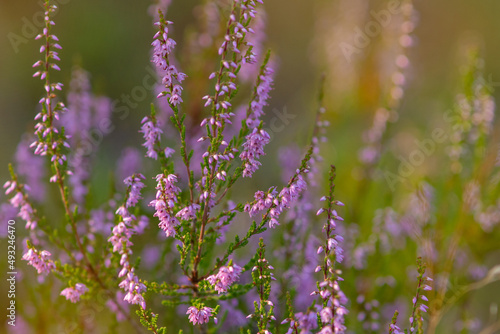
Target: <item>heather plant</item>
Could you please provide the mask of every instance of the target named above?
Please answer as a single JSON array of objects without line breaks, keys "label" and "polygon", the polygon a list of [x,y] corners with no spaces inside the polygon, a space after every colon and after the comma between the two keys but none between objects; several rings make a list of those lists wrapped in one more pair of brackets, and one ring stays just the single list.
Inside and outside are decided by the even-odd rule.
[{"label": "heather plant", "polygon": [[[136,127],[144,142],[124,150],[110,179],[111,189],[105,201],[96,195],[102,185],[93,182],[97,152],[88,140],[93,130],[108,127],[113,109],[110,99],[93,94],[89,73],[75,64],[68,87],[51,79],[58,70],[60,42],[53,31],[58,28],[52,19],[57,7],[46,0],[40,52],[43,58],[34,62],[35,77],[41,79],[43,91],[35,118],[34,131],[25,134],[18,147],[14,164],[9,166],[11,177],[4,186],[8,201],[1,206],[2,219],[22,220],[25,225],[17,246],[9,233],[5,238],[22,250],[24,286],[33,297],[30,306],[19,300],[17,326],[25,333],[171,332],[210,333],[442,333],[448,325],[456,332],[472,333],[483,309],[470,306],[474,293],[500,280],[498,253],[498,226],[500,222],[498,128],[494,126],[495,103],[484,75],[484,64],[477,47],[468,46],[462,70],[462,83],[454,105],[430,131],[437,142],[426,139],[403,160],[393,157],[390,147],[404,98],[417,15],[411,0],[403,1],[390,26],[395,46],[390,49],[387,79],[372,121],[363,135],[352,199],[335,185],[337,171],[343,168],[342,161],[325,161],[332,136],[328,99],[332,79],[327,75],[319,80],[313,124],[303,146],[282,147],[279,154],[283,180],[269,187],[246,182],[262,171],[263,156],[274,135],[267,130],[265,117],[274,83],[277,57],[265,48],[265,11],[261,0],[203,1],[198,30],[182,41],[172,39],[175,17],[169,15],[170,1],[160,1],[150,8],[155,30],[151,40],[151,61],[158,77],[149,111],[140,110],[142,120]],[[417,173],[432,153],[444,168],[428,174]],[[47,321],[43,308],[50,306],[59,323]],[[498,319],[482,325],[486,334],[498,328]],[[177,50],[184,45],[190,50],[184,58]]]}]

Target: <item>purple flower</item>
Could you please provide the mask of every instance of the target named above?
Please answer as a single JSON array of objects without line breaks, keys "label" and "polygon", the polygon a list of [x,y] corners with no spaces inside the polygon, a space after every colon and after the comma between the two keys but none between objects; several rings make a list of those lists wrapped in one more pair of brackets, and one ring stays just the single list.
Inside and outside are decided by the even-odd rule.
[{"label": "purple flower", "polygon": [[260,122],[260,118],[264,113],[263,108],[267,105],[267,101],[269,97],[269,94],[272,88],[274,73],[273,69],[267,65],[263,70],[259,77],[258,85],[256,89],[256,94],[253,101],[250,102],[250,112],[246,121],[248,127],[252,129],[258,127]]},{"label": "purple flower", "polygon": [[[42,32],[34,38],[37,40],[42,38],[46,39],[40,49],[40,53],[44,56],[43,60],[36,61],[33,67],[41,67],[33,76],[38,77],[44,82],[44,88],[47,95],[38,101],[42,106],[42,111],[34,117],[38,122],[35,126],[35,133],[38,139],[32,143],[29,147],[35,147],[35,154],[42,155],[51,155],[53,163],[62,165],[66,157],[58,151],[61,146],[70,146],[64,141],[67,139],[59,135],[59,131],[54,124],[54,120],[59,120],[59,112],[63,111],[67,108],[60,102],[54,103],[54,99],[56,98],[55,91],[62,89],[62,83],[51,83],[49,80],[49,69],[60,70],[59,66],[53,62],[59,60],[58,52],[54,49],[61,49],[61,46],[57,43],[58,39],[55,35],[51,34],[51,28],[55,23],[50,19],[57,7],[48,3],[45,4],[44,20],[45,26]],[[57,174],[53,176],[53,181],[57,178]]]},{"label": "purple flower", "polygon": [[308,311],[310,312],[304,313],[301,312],[294,315],[296,317],[299,324],[299,328],[302,330],[301,333],[310,333],[310,331],[317,328],[317,313],[313,311]]},{"label": "purple flower", "polygon": [[75,283],[75,287],[70,287],[63,290],[60,294],[60,295],[65,296],[68,301],[69,299],[72,303],[76,303],[79,300],[81,295],[82,295],[89,290],[88,289],[85,285],[81,283],[77,283],[76,285]]},{"label": "purple flower", "polygon": [[180,218],[180,219],[188,221],[194,219],[196,216],[196,211],[200,209],[200,205],[196,204],[192,204],[180,210],[176,215],[176,217]]},{"label": "purple flower", "polygon": [[146,156],[153,159],[158,160],[158,153],[155,147],[155,145],[159,144],[162,132],[155,120],[148,116],[145,116],[141,122],[143,124],[140,131],[143,135],[145,142],[143,145],[147,150]]},{"label": "purple flower", "polygon": [[[290,181],[289,185],[283,188],[277,196],[275,188],[270,188],[266,196],[262,191],[256,191],[254,203],[245,204],[244,211],[249,213],[251,217],[257,213],[264,210],[269,209],[269,218],[270,216],[269,224],[270,228],[274,228],[277,225],[279,225],[279,217],[284,210],[289,209],[294,202],[299,198],[301,193],[307,186],[307,184],[298,170],[296,175],[294,175]],[[307,173],[307,170],[303,171]]]},{"label": "purple flower", "polygon": [[156,64],[157,69],[162,75],[162,83],[165,87],[166,90],[162,92],[158,95],[158,98],[167,97],[170,105],[174,108],[182,102],[183,102],[181,95],[183,87],[179,84],[185,79],[186,75],[183,73],[178,71],[176,67],[169,62],[169,57],[175,47],[176,43],[174,40],[168,37],[168,25],[173,23],[164,19],[161,13],[160,15],[160,21],[155,23],[159,28],[158,32],[155,35],[152,43],[153,49],[153,55],[152,62]]},{"label": "purple flower", "polygon": [[141,198],[142,198],[140,193],[141,189],[145,187],[144,183],[140,182],[146,178],[142,175],[143,174],[138,173],[131,176],[130,176],[125,179],[124,182],[129,188],[129,191],[127,199],[125,206],[128,208],[135,206]]},{"label": "purple flower", "polygon": [[175,184],[177,181],[177,177],[173,174],[166,176],[163,174],[159,174],[156,176],[157,184],[157,190],[156,199],[150,202],[149,206],[153,206],[156,211],[154,215],[156,217],[160,220],[159,226],[165,233],[167,237],[174,236],[176,235],[175,227],[180,224],[174,214],[173,210],[177,201],[177,194],[180,190]]},{"label": "purple flower", "polygon": [[22,259],[25,260],[37,270],[38,274],[42,274],[47,275],[52,270],[56,268],[52,260],[49,259],[51,253],[45,250],[38,252],[35,248],[31,248],[23,255]]},{"label": "purple flower", "polygon": [[121,255],[120,262],[122,268],[117,277],[126,277],[119,285],[126,293],[124,300],[131,304],[139,304],[144,310],[146,306],[145,301],[142,295],[146,290],[146,286],[142,283],[140,283],[138,278],[135,274],[134,269],[130,263],[130,254],[132,254],[131,246],[133,245],[130,239],[134,230],[127,225],[136,218],[129,213],[125,206],[120,206],[116,212],[118,215],[122,216],[122,221],[115,226],[112,231],[112,236],[107,240],[113,245],[113,252],[117,252]]},{"label": "purple flower", "polygon": [[243,269],[237,265],[231,265],[233,266],[221,267],[216,275],[212,275],[207,278],[207,280],[211,285],[215,286],[215,290],[220,294],[226,292],[230,285],[239,280],[240,275]]},{"label": "purple flower", "polygon": [[[189,321],[194,325],[208,323],[211,316],[212,316],[213,310],[212,308],[208,307],[203,307],[199,309],[194,306],[190,306],[192,307],[189,307],[186,313],[188,316]],[[215,323],[217,321],[215,317],[214,319]]]},{"label": "purple flower", "polygon": [[243,177],[251,177],[261,164],[258,160],[260,156],[264,155],[264,146],[269,143],[270,139],[269,135],[266,131],[262,129],[254,128],[251,134],[246,136],[246,141],[243,145],[244,149],[240,156],[240,157],[245,164],[245,168],[243,172]]},{"label": "purple flower", "polygon": [[19,209],[18,216],[22,218],[26,223],[26,228],[31,230],[35,229],[37,225],[37,221],[34,210],[29,201],[27,197],[23,192],[26,186],[19,184],[15,181],[7,181],[4,185],[5,190],[5,194],[9,194],[15,191],[15,194],[9,201],[12,206]]},{"label": "purple flower", "polygon": [[333,334],[334,332],[332,330],[331,326],[328,325],[328,326],[323,327],[321,331],[317,334]]},{"label": "purple flower", "polygon": [[329,323],[332,318],[332,312],[331,308],[328,307],[324,307],[320,312],[321,321],[324,323]]},{"label": "purple flower", "polygon": [[252,23],[248,38],[247,45],[252,47],[252,54],[247,57],[243,58],[243,65],[239,73],[239,76],[243,82],[247,82],[256,78],[259,73],[259,67],[258,63],[262,55],[263,43],[266,38],[265,30],[266,26],[266,12],[262,9],[257,9],[258,13]]}]

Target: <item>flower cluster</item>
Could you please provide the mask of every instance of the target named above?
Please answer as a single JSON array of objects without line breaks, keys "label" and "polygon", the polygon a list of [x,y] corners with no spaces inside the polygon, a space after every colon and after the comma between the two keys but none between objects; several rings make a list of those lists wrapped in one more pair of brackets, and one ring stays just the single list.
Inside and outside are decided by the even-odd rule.
[{"label": "flower cluster", "polygon": [[[129,221],[133,218],[130,216],[122,216],[124,221],[121,222],[112,229],[112,236],[107,240],[113,245],[113,252],[117,252],[121,255],[120,264],[123,267],[117,276],[126,278],[118,285],[127,293],[123,299],[131,304],[139,304],[144,310],[145,306],[145,301],[142,295],[142,293],[146,291],[145,285],[139,282],[138,278],[135,273],[133,268],[130,263],[129,257],[132,253],[131,249],[132,243],[130,240],[132,233],[131,229],[126,225],[125,221]],[[120,213],[122,215],[126,214],[126,209],[122,206]]]},{"label": "flower cluster", "polygon": [[260,156],[264,155],[264,146],[269,143],[270,139],[269,135],[266,131],[262,129],[254,128],[251,134],[246,137],[247,141],[244,143],[244,151],[240,155],[240,157],[245,164],[245,168],[243,172],[243,177],[251,177],[261,164],[258,160]]},{"label": "flower cluster", "polygon": [[39,251],[31,247],[30,247],[27,252],[23,255],[22,259],[25,260],[37,270],[38,274],[42,274],[46,275],[50,273],[50,271],[55,269],[55,263],[50,259],[51,253],[45,250]]},{"label": "flower cluster", "polygon": [[[116,214],[120,216],[122,221],[112,228],[112,236],[107,240],[113,245],[113,252],[122,255],[119,262],[122,267],[117,277],[126,277],[119,285],[126,293],[124,300],[131,304],[138,304],[145,310],[146,304],[142,295],[146,290],[146,286],[139,281],[134,268],[130,263],[130,256],[132,253],[131,246],[134,244],[129,240],[136,229],[131,227],[131,222],[136,220],[135,216],[129,213],[127,209],[133,204],[135,205],[140,197],[140,189],[144,186],[138,184],[143,176],[139,174],[135,174],[123,181],[129,185],[127,201],[125,205],[121,206],[117,209]],[[134,200],[130,201],[131,196],[134,196]]]},{"label": "flower cluster", "polygon": [[[433,288],[427,283],[433,281],[432,278],[424,276],[425,272],[425,267],[422,263],[420,257],[417,262],[419,274],[418,278],[418,282],[416,296],[412,299],[413,304],[412,313],[409,319],[410,327],[409,333],[416,333],[422,330],[422,325],[423,321],[422,314],[428,311],[428,306],[423,303],[428,301],[428,299],[423,293],[425,291],[429,291]],[[417,314],[419,315],[417,319]]]},{"label": "flower cluster", "polygon": [[81,295],[82,295],[88,291],[88,289],[84,284],[80,283],[76,283],[74,287],[70,287],[63,290],[60,294],[73,303],[75,303],[79,300]]},{"label": "flower cluster", "polygon": [[212,275],[207,278],[207,280],[211,285],[215,286],[215,290],[220,294],[226,292],[231,285],[235,282],[239,280],[240,275],[242,272],[242,268],[235,264],[225,267],[221,267],[216,275]]},{"label": "flower cluster", "polygon": [[339,243],[344,240],[341,236],[334,233],[336,226],[335,220],[341,221],[343,220],[332,206],[337,205],[343,206],[341,202],[335,201],[333,196],[334,188],[335,168],[332,166],[330,173],[330,188],[329,195],[322,198],[321,201],[327,201],[327,206],[320,209],[317,213],[318,215],[323,212],[327,212],[327,222],[324,227],[326,238],[325,245],[319,247],[317,253],[325,252],[323,264],[317,267],[315,271],[323,273],[323,280],[318,284],[319,290],[312,293],[319,294],[322,300],[323,307],[319,312],[323,327],[321,333],[344,333],[346,329],[344,322],[344,317],[347,312],[345,305],[347,304],[347,298],[338,283],[343,280],[338,274],[335,264],[343,261],[343,250]]},{"label": "flower cluster", "polygon": [[[204,306],[205,307],[198,308],[194,306],[190,306],[187,311],[186,314],[188,314],[188,318],[189,320],[193,325],[200,324],[208,323],[210,319],[213,315],[214,310],[212,308]],[[217,318],[214,318],[214,322],[217,322]]]},{"label": "flower cluster", "polygon": [[196,204],[192,204],[182,209],[178,212],[177,211],[176,217],[180,218],[180,219],[188,221],[194,219],[196,216],[196,211],[200,209],[200,205]]},{"label": "flower cluster", "polygon": [[144,180],[145,178],[142,174],[138,173],[128,177],[124,180],[124,183],[130,188],[125,206],[128,208],[135,206],[141,198],[142,198],[140,193],[141,191],[145,186],[143,182],[140,180]]},{"label": "flower cluster", "polygon": [[165,176],[164,174],[159,174],[156,176],[157,186],[156,200],[151,201],[149,205],[154,207],[156,211],[154,215],[156,217],[161,221],[158,225],[165,233],[167,237],[172,237],[176,235],[175,227],[179,224],[179,220],[175,216],[173,210],[177,201],[177,194],[181,191],[175,184],[177,181],[177,177],[173,174]]},{"label": "flower cluster", "polygon": [[37,219],[35,215],[35,211],[32,206],[24,192],[26,185],[19,184],[15,179],[11,181],[7,181],[4,185],[6,195],[15,192],[14,196],[9,200],[12,206],[19,209],[18,216],[23,219],[26,223],[26,229],[32,230],[36,228],[37,224]]},{"label": "flower cluster", "polygon": [[159,146],[161,135],[163,132],[159,127],[157,122],[154,117],[147,116],[143,118],[141,123],[143,124],[140,131],[143,135],[145,142],[143,145],[147,150],[146,156],[153,159],[158,160],[158,148],[154,146]]},{"label": "flower cluster", "polygon": [[308,169],[301,169],[296,171],[296,174],[291,179],[288,186],[284,187],[278,195],[274,187],[269,189],[268,193],[265,194],[261,191],[256,192],[254,196],[255,200],[254,202],[246,204],[244,208],[244,211],[249,213],[250,217],[264,210],[269,210],[269,226],[272,228],[279,224],[279,217],[283,211],[291,207],[291,206],[299,197],[302,192],[308,186],[301,173],[307,173]]},{"label": "flower cluster", "polygon": [[246,122],[247,126],[252,129],[257,127],[260,123],[260,118],[264,113],[263,108],[267,105],[267,101],[269,98],[269,94],[272,89],[274,70],[269,66],[264,66],[259,74],[258,83],[257,87],[255,88],[254,99],[250,103],[249,113]]},{"label": "flower cluster", "polygon": [[176,44],[174,40],[168,37],[168,25],[173,23],[172,22],[164,20],[162,13],[160,11],[160,20],[154,24],[160,29],[155,35],[152,45],[154,49],[152,62],[156,65],[158,70],[164,72],[162,79],[162,84],[165,86],[166,90],[160,93],[157,98],[166,96],[168,99],[171,106],[175,107],[183,101],[181,96],[183,87],[179,84],[185,79],[186,75],[178,70],[169,60],[169,56],[172,52]]}]

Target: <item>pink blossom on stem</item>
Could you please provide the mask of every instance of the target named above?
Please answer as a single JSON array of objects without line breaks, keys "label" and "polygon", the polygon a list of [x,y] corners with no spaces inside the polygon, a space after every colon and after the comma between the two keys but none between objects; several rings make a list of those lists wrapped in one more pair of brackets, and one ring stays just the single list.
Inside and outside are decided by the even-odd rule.
[{"label": "pink blossom on stem", "polygon": [[[122,219],[112,230],[112,236],[107,240],[113,245],[113,252],[121,254],[120,263],[122,267],[117,277],[126,277],[119,285],[126,293],[124,300],[131,304],[138,304],[145,310],[146,304],[142,295],[146,290],[146,286],[140,282],[130,262],[130,256],[132,253],[131,246],[133,245],[130,239],[135,230],[129,223],[136,220],[135,216],[131,215],[127,209],[129,206],[135,205],[140,197],[140,190],[142,187],[138,186],[134,189],[133,184],[141,181],[141,178],[135,174],[124,181],[129,185],[126,204],[121,206],[117,209],[116,214],[120,215]],[[129,201],[132,192],[134,192],[134,200]]]},{"label": "pink blossom on stem", "polygon": [[249,213],[251,217],[257,213],[267,209],[270,217],[269,224],[270,228],[273,228],[277,225],[279,225],[279,217],[284,210],[289,209],[294,202],[296,202],[303,190],[306,189],[307,185],[301,173],[308,173],[307,169],[302,170],[297,170],[297,173],[291,179],[288,186],[284,187],[278,195],[274,188],[270,188],[266,196],[261,190],[254,195],[255,201],[251,203],[245,204],[244,211]]},{"label": "pink blossom on stem", "polygon": [[42,274],[47,275],[50,271],[55,269],[55,265],[52,260],[50,260],[51,253],[45,250],[41,251],[40,252],[33,248],[29,248],[27,252],[23,255],[22,259],[28,261],[28,264],[33,266],[37,270],[38,274]]},{"label": "pink blossom on stem", "polygon": [[166,90],[162,92],[158,95],[158,98],[167,97],[170,105],[174,108],[183,101],[181,96],[183,87],[180,85],[186,76],[184,73],[178,71],[176,67],[169,60],[170,55],[175,47],[176,43],[174,40],[168,37],[168,25],[172,24],[172,22],[164,20],[163,16],[160,12],[160,20],[154,24],[160,28],[155,35],[152,43],[153,49],[153,57],[152,61],[156,66],[158,71],[163,74],[162,83],[165,87]]},{"label": "pink blossom on stem", "polygon": [[260,118],[264,113],[263,108],[267,105],[267,101],[269,97],[269,94],[272,88],[274,73],[273,69],[269,65],[263,68],[262,72],[259,77],[258,85],[256,89],[256,94],[253,101],[250,102],[250,112],[246,121],[248,127],[252,129],[258,127],[260,122]]},{"label": "pink blossom on stem", "polygon": [[158,160],[158,153],[156,147],[154,146],[159,145],[160,139],[163,132],[158,126],[155,119],[154,119],[146,115],[141,122],[143,124],[140,131],[143,135],[145,142],[143,145],[147,150],[146,156],[153,159]]},{"label": "pink blossom on stem", "polygon": [[207,278],[207,280],[211,285],[215,286],[215,290],[220,294],[226,292],[231,284],[239,280],[240,275],[243,269],[237,265],[233,264],[233,265],[225,267],[221,267],[216,275],[212,275]]},{"label": "pink blossom on stem", "polygon": [[246,136],[246,141],[243,145],[244,149],[240,156],[241,160],[245,163],[245,168],[243,172],[243,177],[251,177],[261,164],[258,160],[260,156],[264,155],[264,146],[269,143],[270,139],[269,135],[266,131],[262,129],[254,128],[251,134]]},{"label": "pink blossom on stem", "polygon": [[74,287],[70,287],[63,290],[60,294],[73,303],[75,303],[79,300],[81,295],[82,295],[88,291],[88,289],[85,285],[81,283],[77,283]]},{"label": "pink blossom on stem", "polygon": [[156,199],[150,202],[149,206],[153,206],[156,211],[154,215],[156,217],[160,220],[159,226],[165,233],[167,237],[174,236],[176,235],[175,227],[180,223],[174,214],[173,210],[177,201],[177,194],[181,191],[175,184],[177,181],[177,177],[173,174],[166,176],[163,174],[159,174],[156,176],[157,184],[157,188]]},{"label": "pink blossom on stem", "polygon": [[36,228],[37,224],[37,220],[35,215],[35,211],[32,206],[24,192],[26,185],[18,184],[18,181],[7,181],[4,185],[6,195],[13,193],[15,194],[9,201],[11,205],[19,210],[18,215],[21,218],[26,222],[26,229],[32,230]]},{"label": "pink blossom on stem", "polygon": [[[188,316],[189,321],[194,325],[208,323],[213,312],[213,309],[209,307],[203,307],[199,309],[194,306],[190,306],[192,307],[189,307],[186,313]],[[214,319],[215,323],[217,321],[215,317]]]},{"label": "pink blossom on stem", "polygon": [[124,182],[129,188],[129,192],[125,206],[128,208],[135,206],[141,198],[142,198],[140,193],[141,189],[145,187],[144,183],[140,180],[144,180],[145,178],[142,174],[138,173],[131,176],[130,176],[125,179]]}]

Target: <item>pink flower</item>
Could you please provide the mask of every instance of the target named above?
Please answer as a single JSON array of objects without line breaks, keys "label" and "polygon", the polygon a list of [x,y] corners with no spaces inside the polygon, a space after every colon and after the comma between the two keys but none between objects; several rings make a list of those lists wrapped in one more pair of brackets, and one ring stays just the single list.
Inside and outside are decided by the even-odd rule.
[{"label": "pink flower", "polygon": [[14,181],[7,181],[4,185],[5,190],[5,194],[9,194],[16,190],[15,194],[9,201],[12,206],[19,209],[18,216],[26,221],[26,229],[35,229],[37,225],[37,221],[36,219],[34,210],[31,205],[28,201],[26,196],[21,191],[27,187]]},{"label": "pink flower", "polygon": [[180,210],[175,216],[183,220],[190,220],[195,218],[197,210],[200,209],[200,205],[196,204],[192,204]]},{"label": "pink flower", "polygon": [[283,211],[290,208],[293,203],[297,200],[304,189],[306,188],[307,184],[304,180],[302,174],[298,174],[292,178],[289,186],[283,188],[277,196],[275,188],[270,188],[266,197],[262,191],[259,191],[254,195],[255,201],[246,205],[244,211],[249,213],[250,217],[261,211],[269,209],[269,214],[270,218],[269,223],[270,228],[273,228],[277,225],[279,225],[279,217]]},{"label": "pink flower", "polygon": [[28,264],[32,265],[36,269],[39,274],[47,275],[52,270],[56,268],[52,260],[49,259],[51,253],[44,250],[40,252],[33,248],[31,248],[23,255],[22,259],[28,261]]},{"label": "pink flower", "polygon": [[231,265],[233,266],[221,267],[216,275],[212,275],[207,278],[207,280],[210,284],[215,286],[215,290],[220,294],[226,292],[230,285],[239,280],[240,275],[243,269],[237,265]]},{"label": "pink flower", "polygon": [[155,148],[155,146],[160,140],[161,135],[163,132],[158,126],[155,120],[151,119],[149,116],[145,116],[141,122],[143,124],[140,131],[143,135],[145,142],[143,145],[147,150],[146,156],[153,159],[158,160],[158,153]]},{"label": "pink flower", "polygon": [[264,114],[263,108],[267,105],[267,101],[269,97],[269,94],[272,88],[274,72],[271,67],[266,66],[263,71],[259,77],[259,85],[257,86],[255,99],[250,103],[251,112],[249,116],[246,121],[249,128],[255,128],[259,125],[260,121],[260,117]]},{"label": "pink flower", "polygon": [[156,211],[154,216],[159,218],[160,222],[158,225],[165,233],[167,237],[174,236],[176,235],[175,227],[180,224],[180,223],[173,213],[174,206],[177,201],[177,194],[180,190],[175,184],[177,181],[177,177],[173,174],[166,176],[163,174],[159,174],[156,176],[157,184],[157,190],[156,199],[150,202],[149,206],[153,206]]},{"label": "pink flower", "polygon": [[141,178],[143,181],[145,178],[142,174],[138,173],[131,176],[127,177],[124,181],[125,184],[130,187],[130,189],[126,203],[126,207],[129,208],[135,206],[142,197],[141,197],[140,193],[141,189],[145,187],[144,183],[141,182]]},{"label": "pink flower", "polygon": [[260,156],[264,155],[264,146],[269,143],[270,139],[269,135],[266,131],[262,129],[254,128],[251,134],[246,137],[246,141],[243,145],[244,149],[240,156],[241,160],[245,163],[245,168],[243,172],[243,177],[251,177],[261,164],[258,160]]},{"label": "pink flower", "polygon": [[[213,311],[213,309],[209,307],[202,307],[200,310],[194,306],[190,306],[192,307],[189,307],[186,313],[186,314],[190,315],[188,317],[189,320],[193,325],[207,323],[212,315]],[[214,318],[214,321],[216,321],[216,318]]]},{"label": "pink flower", "polygon": [[173,23],[163,19],[162,14],[160,14],[160,21],[155,23],[159,28],[158,32],[154,36],[154,41],[152,42],[153,50],[153,56],[152,61],[156,66],[158,71],[162,77],[162,83],[165,87],[166,90],[161,92],[158,96],[158,98],[166,96],[168,99],[170,105],[174,107],[183,102],[181,95],[183,89],[180,84],[185,79],[186,74],[179,72],[175,66],[170,61],[170,56],[177,43],[172,39],[168,37],[168,25]]},{"label": "pink flower", "polygon": [[65,296],[67,300],[69,300],[73,303],[79,301],[81,295],[82,295],[89,290],[88,289],[85,285],[81,283],[77,283],[74,287],[70,287],[63,290],[60,294],[60,295]]}]

